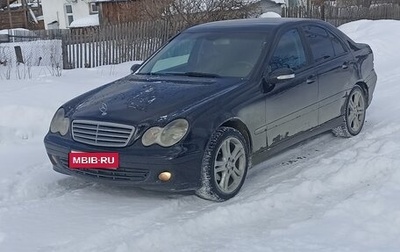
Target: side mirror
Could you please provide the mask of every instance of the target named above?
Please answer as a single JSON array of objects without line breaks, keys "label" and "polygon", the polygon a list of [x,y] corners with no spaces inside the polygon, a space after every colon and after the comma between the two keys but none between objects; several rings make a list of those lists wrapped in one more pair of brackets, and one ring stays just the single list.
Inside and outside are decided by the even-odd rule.
[{"label": "side mirror", "polygon": [[141,64],[136,64],[132,65],[130,69],[131,71],[131,73],[135,73],[141,66]]},{"label": "side mirror", "polygon": [[271,73],[270,72],[268,79],[267,77],[267,82],[274,84],[275,84],[288,80],[293,79],[295,78],[295,74],[293,70],[289,68],[280,68],[282,69],[277,69]]},{"label": "side mirror", "polygon": [[263,83],[263,93],[267,93],[271,91],[275,88],[276,84],[283,82],[287,80],[293,79],[295,78],[295,74],[293,70],[289,68],[280,68],[282,69],[277,69],[270,73],[265,72],[262,83]]}]

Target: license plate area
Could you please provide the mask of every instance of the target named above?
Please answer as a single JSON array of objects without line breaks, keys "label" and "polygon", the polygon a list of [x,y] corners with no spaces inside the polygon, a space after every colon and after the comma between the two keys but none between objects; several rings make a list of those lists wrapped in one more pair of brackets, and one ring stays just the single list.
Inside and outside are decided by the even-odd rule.
[{"label": "license plate area", "polygon": [[68,164],[70,169],[101,169],[114,170],[118,169],[119,165],[119,153],[113,152],[85,152],[71,151],[68,156]]}]

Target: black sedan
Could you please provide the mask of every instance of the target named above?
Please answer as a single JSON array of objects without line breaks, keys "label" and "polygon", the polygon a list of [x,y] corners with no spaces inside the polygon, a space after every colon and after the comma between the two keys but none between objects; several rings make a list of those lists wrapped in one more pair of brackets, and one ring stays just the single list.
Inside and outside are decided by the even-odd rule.
[{"label": "black sedan", "polygon": [[322,21],[303,19],[266,18],[257,19],[222,21],[199,25],[186,30],[175,37],[143,63],[132,67],[132,74],[79,96],[61,106],[52,120],[49,131],[44,140],[47,152],[55,171],[96,181],[127,185],[156,190],[183,191],[192,191],[202,198],[218,201],[226,200],[236,195],[242,186],[249,168],[276,152],[305,139],[329,130],[340,136],[349,137],[359,134],[363,126],[367,108],[371,102],[377,79],[374,69],[372,50],[368,45],[354,42],[339,30]]}]

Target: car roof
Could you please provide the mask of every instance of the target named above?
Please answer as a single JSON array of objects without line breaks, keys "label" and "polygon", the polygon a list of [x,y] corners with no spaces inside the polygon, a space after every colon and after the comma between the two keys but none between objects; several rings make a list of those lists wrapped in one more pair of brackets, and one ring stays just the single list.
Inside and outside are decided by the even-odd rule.
[{"label": "car roof", "polygon": [[326,24],[321,20],[316,19],[296,18],[282,18],[276,17],[278,18],[263,18],[241,19],[218,21],[197,25],[186,30],[192,32],[205,31],[231,30],[239,31],[244,30],[242,31],[251,30],[261,30],[272,29],[289,25],[296,23],[311,23]]}]

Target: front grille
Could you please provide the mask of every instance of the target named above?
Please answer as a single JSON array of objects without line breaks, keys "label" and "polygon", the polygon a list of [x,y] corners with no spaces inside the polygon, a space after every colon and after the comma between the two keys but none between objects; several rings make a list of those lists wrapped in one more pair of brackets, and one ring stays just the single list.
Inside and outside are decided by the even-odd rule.
[{"label": "front grille", "polygon": [[93,177],[111,180],[118,181],[137,181],[135,182],[143,181],[148,177],[149,171],[144,169],[139,169],[129,170],[121,168],[115,170],[90,169],[79,169],[73,170],[75,173]]},{"label": "front grille", "polygon": [[110,180],[117,181],[127,181],[138,182],[146,180],[150,173],[148,169],[133,168],[127,168],[121,167],[116,170],[96,169],[72,169],[68,168],[68,160],[64,158],[58,158],[63,167],[77,174],[85,175],[91,177]]},{"label": "front grille", "polygon": [[81,120],[74,120],[72,123],[72,136],[75,141],[83,143],[97,146],[108,147],[124,147],[128,144],[132,137],[135,131],[135,127],[133,126],[121,124],[106,122],[97,121]]}]

